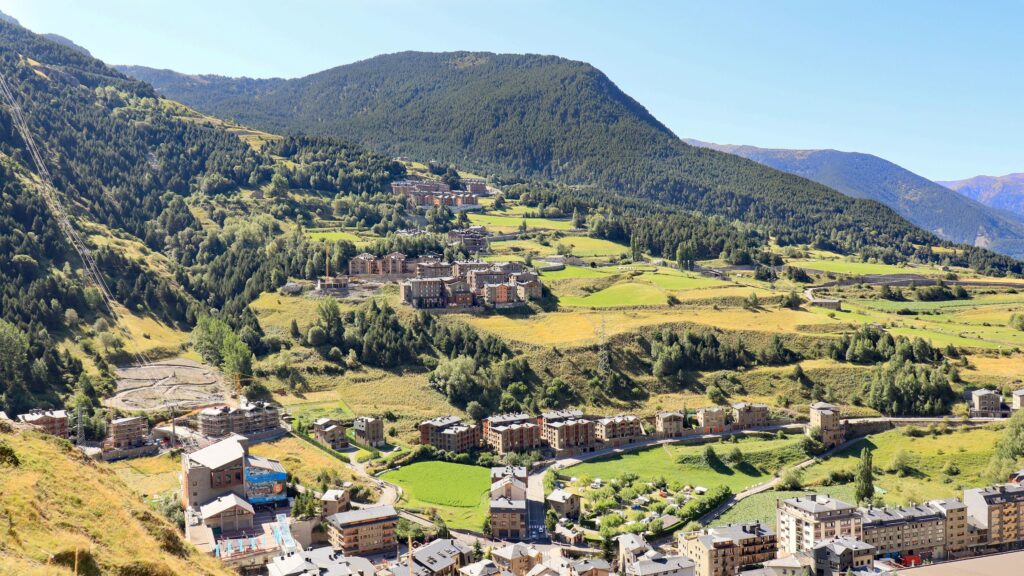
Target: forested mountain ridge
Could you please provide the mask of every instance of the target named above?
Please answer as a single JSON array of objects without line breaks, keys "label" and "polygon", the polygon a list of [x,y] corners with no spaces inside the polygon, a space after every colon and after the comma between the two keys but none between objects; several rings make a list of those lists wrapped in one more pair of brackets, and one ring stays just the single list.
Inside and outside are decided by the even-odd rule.
[{"label": "forested mountain ridge", "polygon": [[853,197],[875,200],[890,207],[909,221],[948,240],[984,247],[1019,258],[1024,256],[1024,220],[978,202],[978,198],[950,193],[948,189],[882,158],[867,154],[826,149],[812,150],[769,149],[746,145],[722,145],[691,139],[683,139],[689,144],[713,149],[743,157],[785,172],[791,173],[823,184]]},{"label": "forested mountain ridge", "polygon": [[275,132],[321,134],[347,137],[386,153],[454,163],[502,178],[544,178],[570,184],[586,184],[756,224],[783,244],[816,242],[849,252],[870,246],[936,243],[937,238],[916,228],[885,207],[873,202],[850,198],[827,187],[731,155],[687,145],[592,65],[557,57],[464,52],[442,53],[407,52],[376,57],[293,80],[259,80],[185,75],[139,67],[122,67],[136,77],[153,83],[159,92],[204,112]]},{"label": "forested mountain ridge", "polygon": [[1024,173],[1016,173],[1004,176],[996,177],[984,175],[962,180],[952,181],[941,181],[937,183],[990,207],[1006,210],[1024,218]]}]

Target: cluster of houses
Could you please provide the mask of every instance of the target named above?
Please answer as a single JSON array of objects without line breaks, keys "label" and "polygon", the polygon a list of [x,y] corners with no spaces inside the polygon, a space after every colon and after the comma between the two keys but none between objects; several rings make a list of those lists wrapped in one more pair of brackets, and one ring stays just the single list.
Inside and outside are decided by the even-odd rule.
[{"label": "cluster of houses", "polygon": [[[312,422],[312,437],[321,444],[334,450],[341,450],[349,446],[346,424],[333,418],[323,417]],[[368,416],[359,416],[354,419],[351,424],[354,438],[356,442],[366,447],[375,448],[385,446],[384,425],[382,418]]]},{"label": "cluster of houses", "polygon": [[460,181],[463,189],[453,191],[447,183],[435,180],[405,180],[393,182],[391,186],[394,193],[404,195],[413,206],[419,207],[446,206],[452,209],[474,209],[479,207],[481,196],[487,194],[487,184],[481,179],[475,179],[465,178]]},{"label": "cluster of houses", "polygon": [[457,416],[442,416],[419,423],[420,442],[448,452],[463,452],[486,447],[501,455],[511,452],[523,452],[548,448],[557,457],[594,452],[601,449],[631,444],[647,438],[676,438],[694,435],[720,433],[729,430],[748,430],[768,426],[771,422],[768,406],[763,404],[737,403],[730,410],[720,407],[702,408],[692,415],[681,412],[661,412],[648,420],[629,414],[600,417],[588,416],[576,408],[545,412],[538,417],[523,413],[500,414],[483,419],[479,425],[466,422]]},{"label": "cluster of houses", "polygon": [[449,263],[438,261],[419,264],[415,277],[400,283],[400,295],[402,302],[419,309],[464,309],[477,307],[502,308],[518,306],[542,296],[543,287],[536,272],[517,262],[488,262],[474,260]]},{"label": "cluster of houses", "polygon": [[969,411],[971,417],[1005,418],[1024,407],[1024,389],[1015,390],[1011,395],[1010,404],[1007,404],[999,391],[988,389],[981,389],[971,391]]}]

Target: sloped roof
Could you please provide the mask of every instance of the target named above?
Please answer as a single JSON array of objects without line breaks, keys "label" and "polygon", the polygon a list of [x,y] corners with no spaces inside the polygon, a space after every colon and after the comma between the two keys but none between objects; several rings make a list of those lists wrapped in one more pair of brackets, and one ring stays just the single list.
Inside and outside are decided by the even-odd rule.
[{"label": "sloped roof", "polygon": [[250,503],[233,493],[220,497],[200,507],[200,515],[204,520],[236,507],[242,508],[250,514],[254,514],[254,510]]}]

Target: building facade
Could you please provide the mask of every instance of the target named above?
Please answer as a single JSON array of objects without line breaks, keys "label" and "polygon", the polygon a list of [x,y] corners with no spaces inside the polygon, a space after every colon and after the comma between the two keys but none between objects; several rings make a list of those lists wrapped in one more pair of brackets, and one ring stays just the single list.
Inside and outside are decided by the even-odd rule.
[{"label": "building facade", "polygon": [[45,433],[63,438],[69,438],[68,419],[68,413],[64,410],[50,410],[34,409],[29,412],[18,416],[18,421],[28,424]]},{"label": "building facade", "polygon": [[149,434],[148,423],[144,417],[138,416],[113,419],[108,426],[108,435],[103,444],[103,450],[120,450],[139,447],[145,445]]},{"label": "building facade", "polygon": [[762,563],[775,557],[777,544],[775,532],[760,523],[747,523],[708,528],[679,534],[677,549],[695,562],[695,576],[733,576],[742,567]]},{"label": "building facade", "polygon": [[383,420],[379,418],[367,416],[359,416],[354,419],[353,424],[353,433],[357,441],[372,447],[379,447],[385,445],[384,426]]},{"label": "building facade", "polygon": [[863,537],[862,517],[856,507],[841,501],[819,494],[810,495],[778,501],[776,511],[777,525],[777,542],[780,552],[793,553],[812,549],[817,542],[837,537],[847,537],[859,540]]},{"label": "building facade", "polygon": [[742,402],[732,405],[733,428],[743,430],[768,426],[770,421],[770,413],[767,405]]},{"label": "building facade", "polygon": [[391,505],[382,505],[352,510],[332,515],[326,519],[328,539],[332,546],[346,555],[356,556],[396,550],[397,541],[394,532],[398,521],[398,514]]},{"label": "building facade", "polygon": [[845,439],[845,430],[838,407],[824,402],[816,402],[810,406],[810,423],[807,431],[809,435],[814,430],[819,430],[823,445],[828,449],[842,444]]},{"label": "building facade", "polygon": [[683,412],[658,412],[655,417],[655,429],[659,437],[666,438],[670,438],[683,436],[692,433],[692,429],[688,425],[688,420],[686,416]]},{"label": "building facade", "polygon": [[501,456],[509,452],[517,452],[535,450],[541,447],[542,438],[541,429],[534,417],[523,413],[511,413],[489,417],[483,421],[483,435],[485,443]]},{"label": "building facade", "polygon": [[627,414],[598,419],[596,427],[596,436],[601,442],[614,446],[632,443],[641,439],[645,435],[641,420],[637,416]]},{"label": "building facade", "polygon": [[719,433],[724,431],[726,423],[725,412],[723,408],[703,408],[697,411],[697,419],[698,427],[702,433],[706,434],[713,433]]}]

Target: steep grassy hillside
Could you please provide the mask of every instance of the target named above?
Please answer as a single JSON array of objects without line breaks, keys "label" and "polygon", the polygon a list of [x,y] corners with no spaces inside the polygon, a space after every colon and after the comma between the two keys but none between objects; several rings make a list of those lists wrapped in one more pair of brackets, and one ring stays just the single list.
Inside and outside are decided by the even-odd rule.
[{"label": "steep grassy hillside", "polygon": [[941,181],[937,183],[990,207],[1009,211],[1024,217],[1024,173],[1017,173],[999,177],[981,176],[955,181]]},{"label": "steep grassy hillside", "polygon": [[76,550],[79,558],[79,575],[111,574],[119,575],[231,574],[211,557],[200,554],[184,541],[174,527],[147,506],[109,469],[100,467],[87,460],[67,442],[30,431],[0,431],[0,475],[3,479],[0,495],[0,524],[4,533],[0,540],[0,573],[26,575],[73,574]]},{"label": "steep grassy hillside", "polygon": [[816,183],[722,153],[686,145],[599,70],[588,64],[551,56],[478,53],[405,53],[377,57],[294,80],[260,80],[184,75],[129,66],[121,69],[154,85],[160,93],[208,113],[274,132],[298,132],[344,136],[385,152],[456,163],[479,172],[507,176],[548,178],[571,184],[590,184],[760,224],[784,242],[829,238],[849,250],[864,245],[896,246],[905,241],[930,243],[936,240],[876,203],[851,198]]},{"label": "steep grassy hillside", "polygon": [[950,193],[949,189],[909,171],[893,163],[873,155],[832,150],[804,150],[770,149],[741,145],[721,145],[686,139],[687,143],[737,155],[777,169],[821,183],[853,197],[875,200],[886,205],[911,222],[948,240],[984,247],[1016,257],[1024,256],[1024,220],[991,207],[976,195]]}]

